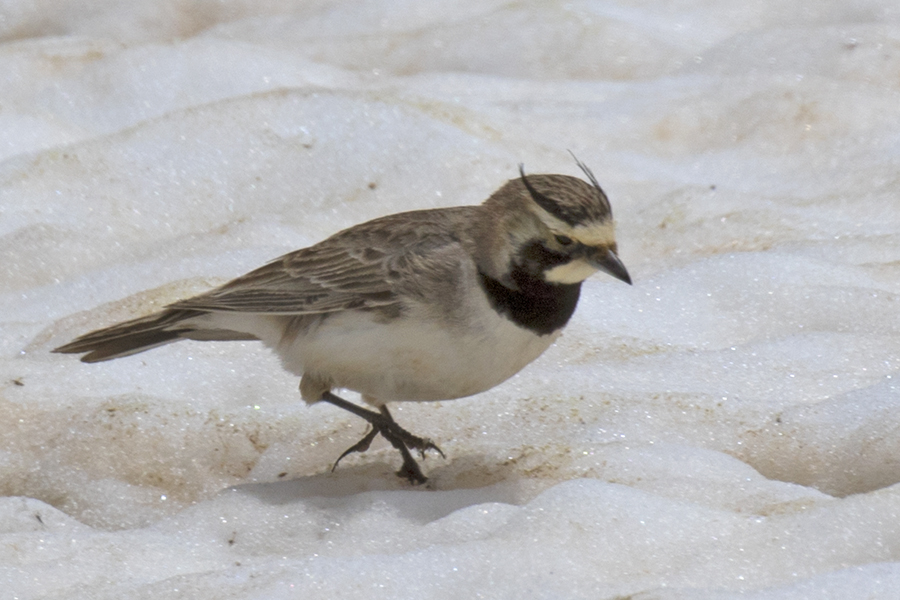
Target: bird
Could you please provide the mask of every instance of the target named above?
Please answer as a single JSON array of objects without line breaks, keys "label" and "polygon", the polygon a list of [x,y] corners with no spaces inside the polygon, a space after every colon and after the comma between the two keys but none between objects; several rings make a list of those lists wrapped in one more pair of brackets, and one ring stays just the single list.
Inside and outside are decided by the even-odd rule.
[{"label": "bird", "polygon": [[[299,392],[306,404],[328,403],[353,413],[369,423],[365,436],[339,456],[331,471],[347,454],[366,451],[379,434],[398,450],[404,462],[397,474],[415,485],[428,481],[412,454],[413,450],[424,460],[427,450],[445,455],[431,439],[411,434],[394,420],[386,404],[393,402],[451,400],[479,394],[507,380],[541,355],[558,338],[576,308],[583,281],[600,271],[631,285],[631,277],[619,257],[610,202],[588,166],[574,158],[587,180],[563,174],[527,174],[520,163],[518,177],[508,181],[479,205],[426,209],[392,214],[349,227],[313,245],[289,253],[208,292],[170,304],[158,312],[84,334],[52,352],[82,354],[81,362],[94,363],[124,357],[182,340],[212,341],[259,340],[276,354],[286,370],[300,377]],[[333,390],[359,392],[362,403],[347,401]]]}]

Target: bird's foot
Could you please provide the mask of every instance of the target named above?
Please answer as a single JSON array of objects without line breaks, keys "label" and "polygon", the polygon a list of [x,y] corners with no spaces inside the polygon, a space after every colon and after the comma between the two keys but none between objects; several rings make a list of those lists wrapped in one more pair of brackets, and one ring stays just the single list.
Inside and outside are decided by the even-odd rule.
[{"label": "bird's foot", "polygon": [[403,464],[397,475],[406,479],[413,484],[421,484],[428,481],[411,455],[410,449],[417,450],[421,458],[425,458],[426,451],[435,449],[444,459],[445,456],[441,449],[429,439],[416,436],[410,433],[397,424],[386,407],[382,406],[379,413],[357,406],[327,391],[321,399],[357,415],[369,422],[372,428],[361,440],[349,448],[340,455],[332,467],[332,472],[344,457],[352,453],[366,451],[375,437],[379,434],[388,441],[400,452],[403,459]]},{"label": "bird's foot", "polygon": [[426,458],[426,451],[433,450],[437,452],[442,458],[447,458],[442,451],[431,439],[415,436],[404,429],[391,419],[390,432],[394,435],[410,450],[416,450],[422,459]]}]

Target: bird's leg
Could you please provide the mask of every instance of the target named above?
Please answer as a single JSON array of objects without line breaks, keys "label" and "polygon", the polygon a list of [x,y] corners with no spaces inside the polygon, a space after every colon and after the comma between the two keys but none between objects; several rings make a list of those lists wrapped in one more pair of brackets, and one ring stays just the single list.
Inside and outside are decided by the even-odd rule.
[{"label": "bird's leg", "polygon": [[425,483],[427,479],[422,473],[418,465],[412,456],[404,442],[396,436],[393,432],[386,428],[380,430],[381,435],[387,439],[401,454],[403,458],[403,464],[400,469],[396,473],[398,476],[406,478],[410,483],[416,485]]},{"label": "bird's leg", "polygon": [[423,474],[409,451],[410,448],[418,450],[423,459],[427,450],[432,449],[437,451],[444,458],[443,452],[431,441],[411,434],[396,423],[386,407],[382,406],[379,413],[361,407],[345,400],[329,392],[325,392],[321,399],[336,406],[344,409],[368,421],[373,428],[360,441],[349,448],[338,458],[333,467],[332,471],[336,468],[339,462],[347,455],[354,452],[363,452],[367,450],[375,436],[380,434],[392,444],[400,452],[403,459],[403,465],[397,475],[405,478],[415,485],[423,483],[428,480]]}]

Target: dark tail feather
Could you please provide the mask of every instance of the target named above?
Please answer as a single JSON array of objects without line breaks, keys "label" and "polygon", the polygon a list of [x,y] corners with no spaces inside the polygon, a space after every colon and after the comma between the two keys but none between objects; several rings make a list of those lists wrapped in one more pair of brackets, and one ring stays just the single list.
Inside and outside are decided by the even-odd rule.
[{"label": "dark tail feather", "polygon": [[58,353],[88,353],[80,360],[89,363],[98,362],[135,354],[185,338],[192,331],[192,327],[179,327],[179,322],[201,314],[201,311],[191,310],[168,309],[148,316],[132,320],[82,335],[71,342],[53,350]]}]

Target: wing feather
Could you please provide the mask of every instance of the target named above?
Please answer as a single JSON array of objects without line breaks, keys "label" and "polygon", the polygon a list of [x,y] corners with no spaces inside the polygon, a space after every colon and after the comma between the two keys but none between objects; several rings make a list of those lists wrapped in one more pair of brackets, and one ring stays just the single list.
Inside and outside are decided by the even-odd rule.
[{"label": "wing feather", "polygon": [[171,308],[210,311],[230,311],[275,314],[306,314],[330,312],[348,309],[373,308],[398,305],[398,291],[409,292],[410,285],[418,285],[416,277],[403,273],[411,255],[426,257],[437,248],[460,244],[455,233],[469,214],[460,208],[437,211],[419,211],[388,216],[343,231],[313,246],[289,253],[251,272],[207,293],[172,304]]}]

